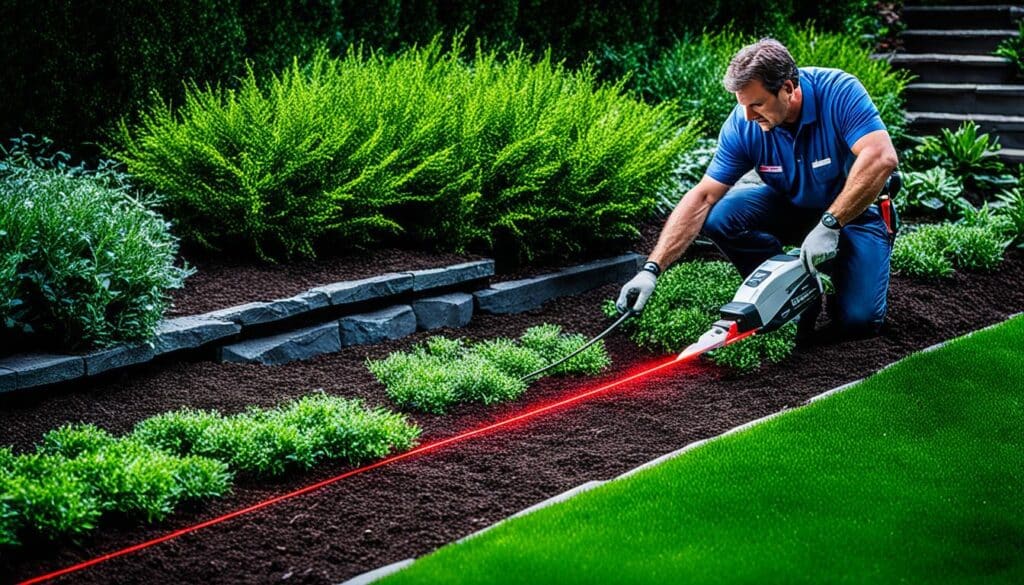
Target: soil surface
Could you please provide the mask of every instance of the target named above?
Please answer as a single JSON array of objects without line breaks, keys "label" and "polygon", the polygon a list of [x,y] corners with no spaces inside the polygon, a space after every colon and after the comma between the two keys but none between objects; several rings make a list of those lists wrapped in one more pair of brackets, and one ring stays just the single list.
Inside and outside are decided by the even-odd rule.
[{"label": "soil surface", "polygon": [[[1024,254],[1013,250],[996,274],[958,274],[949,282],[923,282],[893,278],[887,324],[879,337],[853,341],[824,340],[799,349],[783,362],[739,378],[705,363],[667,369],[609,393],[507,429],[382,467],[252,513],[77,572],[62,579],[73,583],[335,583],[385,564],[421,555],[586,481],[609,479],[655,457],[765,415],[799,405],[813,395],[863,377],[912,352],[1002,320],[1024,308]],[[91,422],[120,434],[145,417],[185,406],[235,413],[250,405],[268,406],[317,389],[390,407],[382,386],[370,374],[363,362],[406,348],[430,335],[422,333],[373,347],[353,347],[305,362],[273,367],[202,362],[155,363],[131,372],[42,391],[0,396],[0,443],[27,450],[48,430],[68,422]],[[314,472],[293,474],[275,482],[240,481],[230,497],[177,513],[157,526],[112,520],[80,543],[34,544],[5,554],[0,561],[0,582],[30,578],[136,544],[334,476],[349,468],[330,464]],[[423,442],[449,436],[620,377],[664,358],[641,351],[617,331],[606,339],[613,367],[598,378],[548,378],[534,384],[520,400],[503,406],[461,406],[447,416],[409,415],[424,429]],[[592,336],[608,325],[598,306],[617,292],[618,285],[609,285],[586,294],[550,302],[538,310],[512,316],[476,316],[467,328],[446,332],[451,336],[481,339],[497,335],[516,336],[529,326],[548,321]]]}]

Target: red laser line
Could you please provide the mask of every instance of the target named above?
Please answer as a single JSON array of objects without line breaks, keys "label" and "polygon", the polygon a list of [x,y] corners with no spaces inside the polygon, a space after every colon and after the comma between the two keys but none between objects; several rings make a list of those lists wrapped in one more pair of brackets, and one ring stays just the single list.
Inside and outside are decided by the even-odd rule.
[{"label": "red laser line", "polygon": [[[17,585],[31,585],[43,582],[93,566],[112,559],[127,555],[182,536],[314,491],[352,476],[392,463],[431,451],[538,415],[582,400],[667,367],[688,360],[680,360],[678,356],[668,361],[600,387],[551,404],[529,410],[513,417],[444,439],[436,441],[341,474],[309,486],[296,490],[185,528],[174,531],[163,536],[110,553],[40,576],[22,582]],[[753,333],[752,331],[728,340],[726,344],[737,341]]]}]

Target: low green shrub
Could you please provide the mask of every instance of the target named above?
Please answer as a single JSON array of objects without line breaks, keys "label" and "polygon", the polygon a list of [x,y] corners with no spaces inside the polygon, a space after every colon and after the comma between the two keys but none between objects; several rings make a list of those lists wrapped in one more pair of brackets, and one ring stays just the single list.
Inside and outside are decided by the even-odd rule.
[{"label": "low green shrub", "polygon": [[308,469],[325,460],[343,461],[353,463],[385,456],[393,450],[403,450],[413,445],[420,432],[418,427],[407,422],[404,416],[381,409],[368,409],[358,400],[349,400],[319,392],[283,404],[271,409],[252,409],[229,417],[213,412],[185,409],[152,417],[137,424],[131,436],[141,442],[180,456],[199,456],[225,462],[232,471],[261,476],[276,476],[294,467]]},{"label": "low green shrub", "polygon": [[910,165],[917,167],[926,166],[942,166],[953,175],[961,179],[966,187],[973,190],[989,190],[994,187],[1015,184],[1016,180],[1011,176],[1006,174],[1006,167],[996,155],[1001,148],[998,138],[985,133],[979,133],[979,127],[972,119],[963,122],[955,132],[945,128],[936,136],[928,136],[913,139],[918,142]]},{"label": "low green shrub", "polygon": [[1004,190],[997,195],[998,214],[1006,219],[1007,224],[1006,234],[1012,238],[1012,243],[1024,244],[1024,208],[1024,185],[1013,189]]},{"label": "low green shrub", "polygon": [[928,215],[949,219],[956,217],[965,201],[962,196],[963,184],[959,178],[940,166],[936,166],[924,171],[908,171],[903,174],[903,186],[900,192],[901,213]]},{"label": "low green shrub", "polygon": [[503,56],[480,50],[466,63],[458,38],[445,50],[439,41],[391,57],[354,49],[338,60],[320,50],[310,63],[296,64],[270,80],[258,80],[251,70],[236,91],[190,88],[184,105],[176,110],[159,102],[146,112],[137,126],[122,125],[116,154],[144,184],[167,195],[166,207],[187,239],[214,248],[250,251],[267,260],[313,255],[318,249],[355,248],[400,241],[454,250],[483,249],[516,259],[562,257],[638,235],[634,224],[652,212],[657,192],[670,186],[672,168],[679,155],[692,145],[697,131],[690,125],[680,131],[681,116],[673,104],[652,107],[625,96],[621,84],[598,85],[590,68],[571,73],[545,55],[537,60],[520,50]]},{"label": "low green shrub", "polygon": [[60,154],[44,159],[26,139],[18,139],[0,162],[0,330],[6,336],[31,337],[69,349],[83,349],[149,339],[169,302],[168,289],[180,287],[191,271],[174,266],[177,244],[166,222],[151,209],[157,199],[134,189],[120,171],[106,163],[94,172],[67,166]]},{"label": "low green shrub", "polygon": [[[695,260],[674,265],[660,277],[654,293],[639,316],[623,323],[623,328],[638,345],[655,351],[678,352],[695,341],[720,318],[719,309],[731,300],[743,280],[733,266],[727,262]],[[750,337],[742,342],[713,351],[708,356],[717,363],[743,372],[759,367],[762,363],[774,363],[788,356],[795,344],[795,326],[791,324],[773,332]],[[617,314],[613,301],[604,306],[605,314],[613,317]]]},{"label": "low green shrub", "polygon": [[[488,404],[516,399],[527,389],[527,383],[520,380],[523,376],[554,362],[585,345],[587,338],[578,334],[564,334],[560,326],[546,324],[526,330],[517,342],[504,338],[492,339],[469,345],[440,336],[433,337],[405,352],[395,352],[381,360],[368,360],[367,367],[387,389],[389,397],[402,407],[434,413],[443,413],[454,404],[464,402],[480,402]],[[611,362],[601,341],[552,370],[546,375],[595,374],[607,367]]]},{"label": "low green shrub", "polygon": [[993,271],[1002,260],[1005,249],[1009,243],[1004,235],[990,225],[962,225],[946,223],[926,225],[896,239],[891,260],[892,268],[899,273],[914,277],[931,278],[950,277],[957,268],[981,271]]}]

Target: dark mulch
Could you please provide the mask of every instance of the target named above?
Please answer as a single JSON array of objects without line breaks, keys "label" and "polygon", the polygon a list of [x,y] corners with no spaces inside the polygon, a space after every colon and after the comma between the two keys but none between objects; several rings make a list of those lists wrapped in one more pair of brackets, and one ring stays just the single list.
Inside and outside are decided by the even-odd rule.
[{"label": "dark mulch", "polygon": [[[997,274],[957,275],[952,281],[928,284],[895,277],[891,290],[889,320],[881,336],[867,340],[824,343],[799,350],[783,362],[744,377],[731,377],[709,365],[682,366],[539,419],[361,475],[260,511],[76,573],[68,582],[127,583],[272,582],[335,583],[380,565],[420,555],[585,481],[611,478],[654,457],[776,411],[798,405],[815,394],[872,373],[911,352],[998,321],[1024,308],[1024,254],[1014,251]],[[122,433],[144,417],[187,405],[236,412],[251,404],[266,406],[320,387],[333,394],[362,397],[373,404],[387,404],[384,392],[365,368],[364,359],[381,357],[427,337],[423,334],[374,347],[356,347],[306,362],[274,367],[199,362],[150,365],[129,375],[21,395],[0,397],[0,443],[27,449],[45,431],[66,422],[85,421]],[[232,497],[176,514],[161,525],[144,527],[132,522],[113,522],[82,543],[26,547],[0,561],[0,574],[6,580],[27,578],[128,546],[333,476],[347,468],[337,465],[270,483],[242,482]],[[428,442],[613,379],[661,358],[638,350],[620,334],[607,338],[614,368],[595,379],[546,379],[535,384],[521,401],[497,407],[466,406],[446,417],[414,415]],[[551,302],[539,310],[513,316],[477,316],[469,327],[450,334],[474,339],[499,335],[515,336],[534,323],[551,322],[592,335],[608,324],[597,307],[618,290],[610,285],[587,294]]]}]

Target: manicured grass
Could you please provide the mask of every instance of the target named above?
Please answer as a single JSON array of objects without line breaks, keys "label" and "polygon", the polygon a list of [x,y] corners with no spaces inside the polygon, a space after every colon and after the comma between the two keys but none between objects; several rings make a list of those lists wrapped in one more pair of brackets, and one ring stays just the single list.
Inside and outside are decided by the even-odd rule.
[{"label": "manicured grass", "polygon": [[939,350],[915,355],[851,389],[743,432],[717,440],[661,465],[503,525],[461,545],[445,547],[383,583],[708,583],[1024,582],[1024,368],[1020,367],[1024,319],[1019,317],[1003,325],[956,341]]}]

